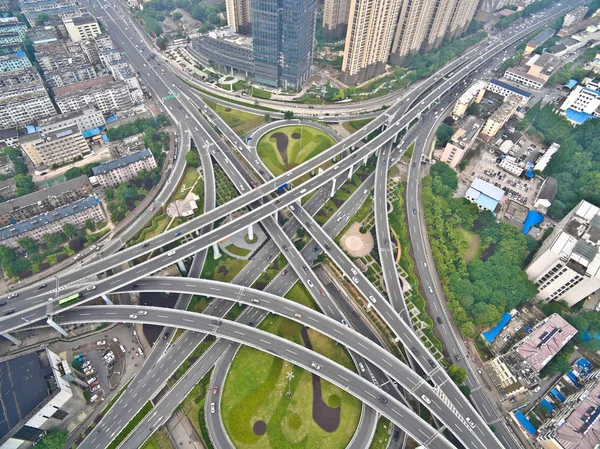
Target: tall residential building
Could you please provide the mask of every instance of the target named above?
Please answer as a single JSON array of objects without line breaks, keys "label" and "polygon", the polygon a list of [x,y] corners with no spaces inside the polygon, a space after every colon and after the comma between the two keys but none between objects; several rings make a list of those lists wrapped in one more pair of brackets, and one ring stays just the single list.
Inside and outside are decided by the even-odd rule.
[{"label": "tall residential building", "polygon": [[394,26],[397,20],[402,0],[351,0],[342,69],[342,81],[347,84],[356,84],[372,78],[384,72],[394,35]]},{"label": "tall residential building", "polygon": [[324,0],[323,13],[322,32],[323,36],[329,39],[338,38],[345,36],[347,28],[350,9],[350,6],[353,0]]},{"label": "tall residential building", "polygon": [[313,57],[315,28],[315,20],[316,0],[251,0],[253,48],[255,68],[255,80],[266,85],[288,89],[300,89],[310,76]]},{"label": "tall residential building", "polygon": [[54,165],[63,165],[82,157],[90,153],[90,147],[77,125],[73,125],[59,129],[44,133],[32,133],[20,139],[21,147],[33,164],[37,166],[43,164],[47,167]]},{"label": "tall residential building", "polygon": [[529,279],[535,283],[539,291],[538,298],[548,301],[566,301],[570,307],[600,289],[600,255],[598,248],[600,241],[600,208],[582,200],[554,229],[551,235],[545,240],[526,270]]},{"label": "tall residential building", "polygon": [[404,2],[401,9],[392,47],[392,61],[397,63],[410,53],[416,53],[422,50],[430,50],[440,45],[444,38],[451,38],[456,37],[466,31],[476,12],[478,0],[415,0]]},{"label": "tall residential building", "polygon": [[63,114],[85,109],[90,106],[94,106],[100,110],[103,114],[111,114],[118,111],[130,108],[133,104],[133,100],[127,83],[120,81],[113,81],[112,76],[103,76],[60,88],[54,89],[56,103],[60,110]]},{"label": "tall residential building", "polygon": [[251,34],[251,0],[226,0],[226,9],[228,25],[237,33],[245,34],[247,35]]},{"label": "tall residential building", "polygon": [[100,26],[95,18],[90,14],[86,13],[78,16],[62,18],[70,39],[74,42],[91,39],[101,34]]}]

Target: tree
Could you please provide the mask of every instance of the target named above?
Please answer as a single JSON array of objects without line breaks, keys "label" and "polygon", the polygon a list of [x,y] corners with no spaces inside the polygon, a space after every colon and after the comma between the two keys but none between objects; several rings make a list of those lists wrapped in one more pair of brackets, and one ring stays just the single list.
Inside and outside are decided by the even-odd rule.
[{"label": "tree", "polygon": [[199,157],[195,151],[191,150],[186,155],[186,163],[189,167],[196,168],[200,166],[200,161]]},{"label": "tree", "polygon": [[265,122],[269,122],[271,118],[270,114],[266,113],[264,115],[264,120]]},{"label": "tree", "polygon": [[466,372],[464,369],[457,365],[451,364],[453,365],[448,366],[447,371],[447,372],[449,376],[455,383],[459,384],[465,382],[466,378]]},{"label": "tree", "polygon": [[65,445],[67,441],[68,435],[68,431],[64,430],[54,429],[47,433],[36,445],[36,449],[62,449]]},{"label": "tree", "polygon": [[166,37],[162,36],[161,36],[156,39],[156,45],[160,48],[158,49],[164,50],[167,48],[168,40]]},{"label": "tree", "polygon": [[285,120],[289,120],[293,119],[294,115],[294,112],[292,111],[285,111],[284,114],[284,118]]},{"label": "tree", "polygon": [[45,13],[42,13],[38,15],[35,20],[35,25],[38,26],[44,25],[45,23],[51,19],[51,17],[49,14]]},{"label": "tree", "polygon": [[83,169],[80,167],[73,167],[69,169],[64,173],[66,179],[69,180],[76,178],[82,175],[83,175]]},{"label": "tree", "polygon": [[37,253],[38,249],[37,242],[31,238],[27,237],[25,237],[18,240],[17,241],[17,242],[21,248],[22,248],[29,254]]},{"label": "tree", "polygon": [[18,174],[14,177],[15,187],[16,185],[15,194],[18,197],[31,193],[35,190],[35,185],[33,181],[31,176],[26,175],[22,174]]},{"label": "tree", "polygon": [[558,373],[566,373],[570,368],[569,358],[562,350],[539,372],[542,377],[548,376],[552,376]]},{"label": "tree", "polygon": [[65,223],[63,226],[63,231],[67,238],[71,238],[73,236],[77,233],[77,230],[73,224],[69,223]]},{"label": "tree", "polygon": [[88,219],[89,220],[85,220],[84,224],[85,228],[89,230],[90,232],[94,232],[96,230],[96,226],[95,223]]},{"label": "tree", "polygon": [[171,16],[174,21],[179,21],[184,16],[179,12],[174,12]]},{"label": "tree", "polygon": [[444,123],[439,126],[436,132],[436,136],[437,140],[436,142],[436,146],[441,147],[446,145],[452,137],[454,133],[454,129],[450,126]]}]

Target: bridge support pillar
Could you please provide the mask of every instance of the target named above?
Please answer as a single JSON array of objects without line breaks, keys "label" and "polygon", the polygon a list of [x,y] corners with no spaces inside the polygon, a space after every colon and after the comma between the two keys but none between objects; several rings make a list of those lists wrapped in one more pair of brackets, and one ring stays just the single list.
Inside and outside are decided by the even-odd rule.
[{"label": "bridge support pillar", "polygon": [[106,294],[102,294],[101,296],[105,303],[105,304],[109,305],[113,305],[113,303],[108,297]]},{"label": "bridge support pillar", "polygon": [[252,241],[254,240],[253,225],[251,223],[248,227],[248,238],[251,242]]},{"label": "bridge support pillar", "polygon": [[368,156],[365,156],[363,160],[363,164],[365,165],[367,164]]},{"label": "bridge support pillar", "polygon": [[15,345],[17,346],[21,344],[21,340],[8,333],[2,333],[1,336],[10,341]]},{"label": "bridge support pillar", "polygon": [[273,214],[273,220],[275,220],[275,222],[278,222],[278,215],[276,210]]},{"label": "bridge support pillar", "polygon": [[351,166],[348,171],[348,179],[351,179],[352,178],[353,170],[353,166]]},{"label": "bridge support pillar", "polygon": [[332,186],[331,190],[330,197],[333,197],[335,193],[336,182],[336,178],[333,178],[332,181]]},{"label": "bridge support pillar", "polygon": [[62,327],[52,320],[52,318],[48,317],[46,323],[52,327],[62,335],[66,337],[67,335],[67,333]]},{"label": "bridge support pillar", "polygon": [[212,248],[213,248],[214,258],[215,260],[221,257],[221,254],[218,247],[218,243],[213,243]]}]

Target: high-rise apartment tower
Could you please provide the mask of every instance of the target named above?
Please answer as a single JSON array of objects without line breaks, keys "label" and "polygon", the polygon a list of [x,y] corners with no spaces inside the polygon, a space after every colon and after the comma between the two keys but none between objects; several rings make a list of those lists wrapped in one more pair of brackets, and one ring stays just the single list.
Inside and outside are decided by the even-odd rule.
[{"label": "high-rise apartment tower", "polygon": [[393,41],[391,62],[398,63],[410,53],[416,53],[422,50],[430,50],[440,45],[443,39],[457,37],[467,29],[476,12],[478,0],[415,0],[409,1],[405,0],[402,5]]},{"label": "high-rise apartment tower", "polygon": [[346,33],[348,23],[349,9],[352,0],[325,0],[323,8],[323,22],[322,33],[324,38],[328,39],[332,39],[344,37]]},{"label": "high-rise apartment tower", "polygon": [[275,87],[279,86],[288,89],[300,89],[310,76],[313,57],[313,47],[315,31],[315,20],[316,0],[251,0],[251,14],[255,76],[255,81]]},{"label": "high-rise apartment tower", "polygon": [[226,9],[228,25],[234,29],[238,33],[249,35],[251,34],[251,0],[226,0]]},{"label": "high-rise apartment tower", "polygon": [[402,0],[351,0],[342,69],[342,81],[347,84],[356,84],[372,78],[384,72],[393,40],[395,27],[398,17]]}]

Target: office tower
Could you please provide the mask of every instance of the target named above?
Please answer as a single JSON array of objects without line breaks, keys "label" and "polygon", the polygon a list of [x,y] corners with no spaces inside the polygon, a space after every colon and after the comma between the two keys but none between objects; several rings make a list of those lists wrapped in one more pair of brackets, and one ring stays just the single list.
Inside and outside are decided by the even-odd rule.
[{"label": "office tower", "polygon": [[349,9],[352,0],[325,0],[323,10],[323,19],[322,34],[324,38],[329,39],[341,38],[345,35],[348,23]]},{"label": "office tower", "polygon": [[351,0],[342,69],[342,81],[347,84],[356,84],[374,77],[384,72],[394,35],[394,29],[398,16],[402,0]]},{"label": "office tower", "polygon": [[404,2],[400,12],[392,47],[391,62],[398,64],[406,56],[411,53],[416,53],[422,50],[430,50],[439,46],[445,38],[457,37],[465,31],[473,18],[478,4],[478,0],[415,0]]},{"label": "office tower", "polygon": [[238,33],[249,35],[251,34],[251,15],[250,0],[226,0],[226,9],[228,25],[234,29]]},{"label": "office tower", "polygon": [[274,87],[282,87],[286,89],[300,89],[310,76],[313,57],[313,47],[315,28],[315,20],[316,0],[251,0],[253,49],[255,69],[255,81]]}]

